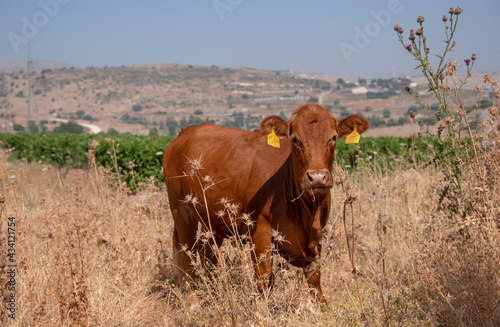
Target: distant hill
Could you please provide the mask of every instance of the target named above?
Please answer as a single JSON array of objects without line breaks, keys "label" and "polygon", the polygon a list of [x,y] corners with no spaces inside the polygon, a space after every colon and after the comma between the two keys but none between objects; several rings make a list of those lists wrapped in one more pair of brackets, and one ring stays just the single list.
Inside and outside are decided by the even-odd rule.
[{"label": "distant hill", "polygon": [[[69,68],[72,66],[68,64],[63,62],[48,61],[40,60],[33,60],[33,67],[34,71],[39,71],[48,69],[57,70],[55,69]],[[0,63],[0,72],[4,72],[9,73],[22,71],[25,72],[27,71],[27,61],[17,61],[15,62]]]},{"label": "distant hill", "polygon": [[[407,125],[409,109],[416,112],[419,118],[431,119],[433,114],[421,109],[404,90],[405,85],[415,83],[414,90],[420,94],[419,100],[434,106],[437,101],[423,79],[412,78],[382,79],[356,79],[343,76],[318,74],[262,71],[257,69],[171,64],[140,65],[134,66],[75,68],[63,63],[46,61],[35,61],[34,92],[41,121],[51,130],[62,122],[73,120],[97,131],[117,131],[121,133],[175,135],[180,128],[188,125],[209,122],[225,126],[251,130],[258,128],[261,117],[275,114],[288,119],[296,109],[308,102],[318,102],[331,110],[336,117],[343,118],[350,114],[358,113],[370,119],[372,127],[366,135],[407,135],[416,133],[418,128]],[[13,123],[25,126],[27,117],[28,76],[25,62],[0,64],[0,88],[13,116]],[[465,87],[462,91],[463,101],[469,106],[477,102],[477,93]],[[481,81],[480,74],[473,76],[477,81]],[[485,95],[492,102],[490,92]],[[33,111],[30,121],[36,117]]]}]

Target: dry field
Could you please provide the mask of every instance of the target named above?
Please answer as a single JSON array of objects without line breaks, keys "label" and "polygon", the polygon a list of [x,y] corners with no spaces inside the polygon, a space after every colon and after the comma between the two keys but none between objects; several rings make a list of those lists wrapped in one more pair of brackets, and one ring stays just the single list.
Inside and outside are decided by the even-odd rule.
[{"label": "dry field", "polygon": [[[256,291],[248,246],[237,242],[225,242],[220,250],[225,261],[217,267],[197,267],[200,275],[195,291],[200,301],[194,306],[180,285],[172,285],[171,249],[172,223],[165,192],[150,185],[142,185],[143,190],[132,196],[116,176],[102,168],[93,166],[87,170],[60,170],[39,164],[7,161],[8,151],[0,156],[0,222],[1,280],[3,299],[0,315],[0,326],[357,326],[404,326],[500,326],[500,238],[499,145],[497,141],[482,156],[488,178],[479,180],[475,166],[464,167],[464,199],[475,204],[466,220],[446,213],[446,201],[439,205],[439,192],[448,183],[443,173],[431,167],[424,168],[403,164],[390,172],[362,168],[349,177],[359,201],[354,204],[353,223],[351,212],[347,212],[347,232],[351,240],[354,231],[354,259],[359,279],[359,300],[349,258],[342,218],[343,192],[339,185],[334,186],[331,218],[324,232],[322,262],[322,285],[329,307],[321,307],[314,302],[300,271],[276,257],[275,264],[276,283],[274,291],[260,294]],[[15,320],[9,318],[8,301],[15,297]],[[6,256],[9,247],[16,249],[13,256]],[[16,264],[14,278],[9,269],[11,264]],[[9,222],[15,222],[15,229],[8,230]],[[15,241],[8,237],[9,231],[15,235]],[[194,256],[193,264],[200,265]]]}]

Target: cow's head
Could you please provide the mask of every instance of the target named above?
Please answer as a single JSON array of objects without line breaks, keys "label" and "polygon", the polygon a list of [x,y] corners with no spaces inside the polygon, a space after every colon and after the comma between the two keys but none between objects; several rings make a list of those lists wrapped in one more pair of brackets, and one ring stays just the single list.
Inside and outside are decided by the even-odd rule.
[{"label": "cow's head", "polygon": [[314,193],[321,193],[333,186],[333,178],[331,173],[335,156],[336,140],[352,133],[355,124],[359,135],[369,128],[369,122],[363,117],[356,115],[352,115],[342,120],[336,119],[327,109],[320,105],[311,103],[301,107],[294,114],[289,121],[285,121],[278,117],[274,116],[265,118],[261,123],[261,129],[265,131],[269,131],[274,127],[276,135],[281,138],[287,138],[291,140],[292,146],[292,155],[295,167],[300,177],[300,185],[303,190],[308,190]]}]

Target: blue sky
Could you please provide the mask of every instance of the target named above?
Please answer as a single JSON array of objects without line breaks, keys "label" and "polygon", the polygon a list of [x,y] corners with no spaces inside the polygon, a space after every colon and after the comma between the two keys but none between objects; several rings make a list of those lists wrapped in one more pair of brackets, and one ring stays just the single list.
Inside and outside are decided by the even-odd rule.
[{"label": "blue sky", "polygon": [[[146,0],[142,1],[94,0],[0,0],[0,62],[26,60],[26,41],[30,40],[34,59],[60,61],[79,67],[171,63],[233,67],[248,67],[270,70],[288,70],[292,55],[294,71],[335,74],[353,77],[391,77],[394,68],[397,76],[416,75],[415,62],[397,41],[393,26],[398,23],[405,29],[405,39],[410,29],[417,27],[416,19],[419,14],[425,17],[425,29],[432,52],[443,48],[444,32],[441,16],[447,13],[450,7],[461,6],[464,10],[459,19],[456,50],[447,58],[461,62],[473,53],[478,54],[474,72],[496,73],[500,71],[498,56],[500,48],[496,33],[500,31],[500,0],[471,1],[417,0],[304,1],[292,0]],[[356,47],[356,52],[345,54],[342,47]],[[361,37],[359,31],[367,36]]]}]

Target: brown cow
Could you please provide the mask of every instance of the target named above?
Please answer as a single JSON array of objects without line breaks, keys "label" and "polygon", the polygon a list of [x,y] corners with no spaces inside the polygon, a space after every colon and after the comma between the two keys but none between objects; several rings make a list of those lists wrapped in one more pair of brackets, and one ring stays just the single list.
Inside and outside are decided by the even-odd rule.
[{"label": "brown cow", "polygon": [[[259,289],[264,287],[263,281],[272,284],[271,258],[272,231],[276,229],[286,240],[275,245],[280,254],[294,266],[302,267],[307,281],[316,291],[316,299],[326,304],[320,285],[320,268],[317,262],[321,250],[320,243],[323,228],[328,220],[330,208],[330,189],[333,184],[332,170],[335,152],[336,140],[351,133],[355,124],[359,134],[369,128],[368,120],[354,114],[339,121],[325,108],[317,104],[309,104],[297,109],[288,122],[274,115],[263,119],[258,130],[251,132],[206,124],[186,128],[166,149],[163,161],[164,175],[174,222],[173,243],[174,264],[178,283],[186,282],[192,274],[190,259],[182,248],[197,249],[209,260],[216,261],[208,246],[203,247],[195,239],[201,216],[203,226],[211,226],[215,241],[220,245],[224,238],[234,233],[231,229],[236,227],[240,233],[248,232],[255,251],[254,260]],[[227,199],[236,205],[236,220],[231,221],[228,217],[221,217],[220,210],[225,210],[222,199]],[[273,130],[279,138],[280,148],[268,145],[268,136]],[[242,221],[244,213],[250,214],[254,225],[250,229]],[[202,187],[209,181],[211,185],[203,195]],[[199,200],[186,202],[186,198]]]}]

